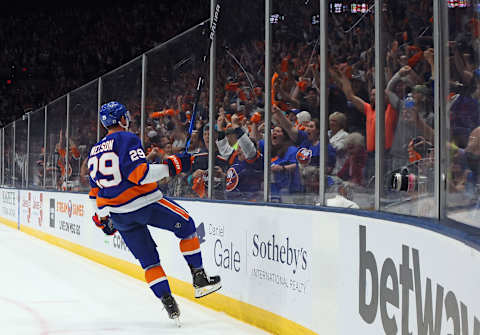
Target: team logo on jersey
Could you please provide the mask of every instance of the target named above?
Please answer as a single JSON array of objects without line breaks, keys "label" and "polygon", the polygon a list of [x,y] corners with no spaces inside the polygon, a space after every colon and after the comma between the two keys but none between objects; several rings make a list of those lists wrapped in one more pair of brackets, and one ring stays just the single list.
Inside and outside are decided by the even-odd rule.
[{"label": "team logo on jersey", "polygon": [[301,164],[309,164],[311,160],[312,156],[312,150],[311,150],[304,148],[299,149],[296,156],[297,161]]},{"label": "team logo on jersey", "polygon": [[233,191],[237,186],[239,181],[239,177],[236,170],[232,167],[228,169],[226,175],[226,191],[229,192]]}]

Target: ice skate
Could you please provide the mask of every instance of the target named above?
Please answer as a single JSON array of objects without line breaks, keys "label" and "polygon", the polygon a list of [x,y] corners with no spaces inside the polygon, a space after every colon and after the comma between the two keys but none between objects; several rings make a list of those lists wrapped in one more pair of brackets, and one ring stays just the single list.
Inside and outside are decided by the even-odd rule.
[{"label": "ice skate", "polygon": [[193,280],[193,284],[195,291],[195,298],[200,298],[212,293],[218,290],[222,287],[221,282],[220,276],[210,276],[212,277],[207,276],[203,268],[197,269],[191,269]]},{"label": "ice skate", "polygon": [[167,294],[162,297],[161,300],[164,306],[164,307],[168,314],[170,319],[172,319],[176,321],[178,327],[180,327],[179,319],[180,313],[178,306],[175,300],[171,294]]}]

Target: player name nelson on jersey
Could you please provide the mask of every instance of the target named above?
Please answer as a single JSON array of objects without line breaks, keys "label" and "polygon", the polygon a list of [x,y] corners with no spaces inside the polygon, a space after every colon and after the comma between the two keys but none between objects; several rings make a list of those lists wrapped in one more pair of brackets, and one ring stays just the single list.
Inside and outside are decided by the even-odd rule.
[{"label": "player name nelson on jersey", "polygon": [[93,146],[90,153],[90,156],[92,156],[102,152],[108,151],[112,151],[113,149],[114,138],[110,140],[106,141],[98,145]]}]

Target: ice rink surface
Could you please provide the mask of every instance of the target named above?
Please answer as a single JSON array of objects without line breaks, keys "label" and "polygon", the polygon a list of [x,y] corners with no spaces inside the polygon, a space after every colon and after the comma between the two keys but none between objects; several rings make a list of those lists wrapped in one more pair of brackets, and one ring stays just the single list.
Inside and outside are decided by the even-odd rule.
[{"label": "ice rink surface", "polygon": [[0,275],[0,335],[59,335],[64,334],[81,335],[92,334],[96,335],[119,334],[137,335],[172,334],[226,334],[230,335],[245,334],[268,334],[259,329],[229,317],[225,314],[211,310],[181,297],[176,297],[181,311],[181,328],[177,327],[174,321],[170,320],[160,301],[156,298],[145,283],[38,239],[0,224],[0,264],[2,268]]}]

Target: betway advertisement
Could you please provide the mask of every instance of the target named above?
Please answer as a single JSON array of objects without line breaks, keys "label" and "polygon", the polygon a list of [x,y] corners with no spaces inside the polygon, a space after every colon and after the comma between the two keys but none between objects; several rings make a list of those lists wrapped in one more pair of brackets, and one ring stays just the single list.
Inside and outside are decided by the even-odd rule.
[{"label": "betway advertisement", "polygon": [[18,218],[18,190],[14,189],[1,189],[0,191],[1,197],[0,202],[1,200],[0,207],[0,216],[11,221],[17,222]]},{"label": "betway advertisement", "polygon": [[341,311],[350,322],[341,323],[342,334],[398,334],[439,335],[443,334],[474,335],[480,334],[480,297],[478,283],[480,276],[480,256],[478,252],[461,243],[436,233],[416,227],[377,220],[367,220],[363,223],[342,226],[342,236],[353,243],[343,245],[341,278],[352,277],[352,281],[339,291],[342,303]]},{"label": "betway advertisement", "polygon": [[[182,206],[187,209],[196,222],[197,230],[201,243],[203,262],[208,273],[221,275],[223,283],[222,294],[244,301],[292,320],[306,327],[311,327],[312,319],[311,303],[312,285],[312,217],[308,213],[300,214],[295,218],[303,221],[301,230],[297,225],[277,219],[280,212],[286,210],[263,207],[215,204],[215,215],[212,215],[212,208],[201,203],[189,202],[181,202]],[[171,233],[153,229],[153,237],[157,242],[162,262],[167,273],[191,283],[191,278],[185,261],[179,252],[178,239]]]}]

